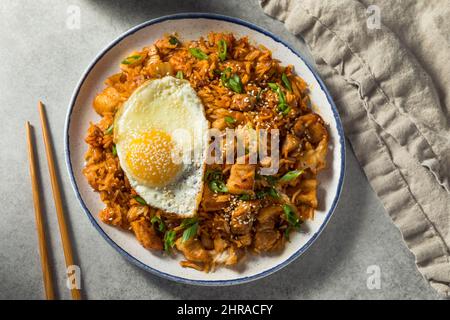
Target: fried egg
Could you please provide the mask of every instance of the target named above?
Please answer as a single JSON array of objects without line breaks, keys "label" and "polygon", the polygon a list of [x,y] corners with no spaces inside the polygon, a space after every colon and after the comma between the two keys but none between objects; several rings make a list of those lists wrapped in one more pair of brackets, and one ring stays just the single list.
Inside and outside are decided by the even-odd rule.
[{"label": "fried egg", "polygon": [[120,164],[132,187],[150,206],[181,216],[187,217],[195,215],[201,198],[206,155],[208,122],[206,119],[203,105],[188,81],[167,76],[160,79],[150,80],[139,87],[129,98],[115,116],[114,133],[114,140]]}]

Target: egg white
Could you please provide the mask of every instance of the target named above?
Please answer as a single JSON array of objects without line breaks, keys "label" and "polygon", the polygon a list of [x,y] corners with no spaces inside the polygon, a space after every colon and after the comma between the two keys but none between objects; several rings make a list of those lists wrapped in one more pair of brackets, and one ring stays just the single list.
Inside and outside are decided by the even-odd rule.
[{"label": "egg white", "polygon": [[[150,80],[139,87],[124,104],[121,110],[115,116],[114,139],[120,164],[131,185],[140,196],[151,206],[180,216],[187,217],[195,215],[202,195],[203,179],[207,149],[208,136],[207,132],[209,125],[206,119],[203,105],[188,81],[168,76],[160,79]],[[127,144],[140,133],[147,132],[153,129],[161,130],[171,135],[172,139],[178,149],[184,149],[186,155],[192,156],[192,161],[181,163],[181,169],[173,181],[162,187],[150,187],[139,181],[132,173],[125,160]]]}]

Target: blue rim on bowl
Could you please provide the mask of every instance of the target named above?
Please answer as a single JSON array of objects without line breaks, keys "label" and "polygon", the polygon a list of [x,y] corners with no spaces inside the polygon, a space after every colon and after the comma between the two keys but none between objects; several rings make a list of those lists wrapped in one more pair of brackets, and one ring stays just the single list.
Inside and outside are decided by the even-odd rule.
[{"label": "blue rim on bowl", "polygon": [[[262,278],[271,274],[283,268],[296,259],[310,247],[324,229],[336,207],[342,188],[345,172],[345,142],[343,129],[337,109],[330,95],[323,82],[314,69],[301,54],[297,52],[288,44],[272,33],[252,23],[236,18],[217,14],[203,13],[184,13],[180,14],[169,15],[150,20],[134,27],[122,34],[98,54],[83,74],[77,85],[71,98],[65,122],[65,131],[64,143],[65,159],[72,187],[78,200],[89,219],[94,226],[107,242],[129,261],[139,267],[160,277],[182,283],[198,285],[213,285],[217,286],[241,284]],[[252,29],[269,37],[278,43],[284,46],[303,61],[310,70],[326,96],[328,101],[331,106],[339,137],[341,162],[340,165],[341,172],[338,183],[337,191],[330,208],[321,226],[306,244],[301,247],[287,259],[273,267],[257,274],[236,279],[230,280],[194,280],[180,277],[165,273],[149,266],[140,261],[122,248],[111,239],[99,225],[81,197],[74,175],[70,156],[69,141],[70,143],[69,129],[72,112],[80,90],[90,72],[104,55],[122,40],[145,27],[169,20],[188,19],[201,19],[199,18],[225,21],[243,26]]]}]

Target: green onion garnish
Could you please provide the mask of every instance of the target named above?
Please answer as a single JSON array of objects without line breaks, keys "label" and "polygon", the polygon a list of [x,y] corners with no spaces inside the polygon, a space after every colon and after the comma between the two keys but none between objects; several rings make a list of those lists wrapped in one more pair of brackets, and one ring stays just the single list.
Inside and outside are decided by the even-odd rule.
[{"label": "green onion garnish", "polygon": [[290,107],[286,104],[280,104],[278,107],[278,111],[282,113],[281,114],[285,116],[286,115],[289,113],[290,109]]},{"label": "green onion garnish", "polygon": [[230,75],[232,69],[228,67],[223,71],[221,75],[221,79],[222,85],[223,85],[228,88],[237,93],[242,93],[243,91],[243,86],[240,77],[236,74]]},{"label": "green onion garnish", "polygon": [[280,199],[280,197],[277,191],[274,187],[270,187],[259,190],[256,193],[256,198],[258,199],[262,199],[266,197],[268,195],[273,198],[276,199]]},{"label": "green onion garnish", "polygon": [[231,76],[228,82],[228,85],[230,89],[237,93],[242,93],[243,89],[242,83],[240,78],[238,75],[234,74],[235,75]]},{"label": "green onion garnish", "polygon": [[291,226],[295,228],[299,228],[302,222],[296,215],[294,211],[290,205],[286,204],[284,205],[283,206],[283,210],[287,221]]},{"label": "green onion garnish", "polygon": [[224,193],[228,192],[228,189],[225,184],[222,180],[211,180],[208,185],[211,190],[215,193],[219,193],[220,192]]},{"label": "green onion garnish", "polygon": [[287,240],[289,241],[290,232],[292,231],[292,227],[290,226],[288,226],[285,231],[284,234]]},{"label": "green onion garnish", "polygon": [[198,219],[195,217],[191,218],[187,218],[183,220],[180,226],[181,227],[185,229],[183,233],[182,242],[184,242],[188,240],[197,234],[197,230],[199,225]]},{"label": "green onion garnish", "polygon": [[208,169],[205,175],[205,179],[208,183],[210,190],[216,193],[220,192],[224,193],[228,192],[228,189],[223,181],[223,176],[221,171],[219,170],[214,170]]},{"label": "green onion garnish", "polygon": [[223,61],[226,59],[227,53],[227,44],[225,40],[221,39],[218,43],[218,55],[220,60]]},{"label": "green onion garnish", "polygon": [[263,199],[266,195],[267,194],[266,190],[260,190],[256,191],[256,198],[259,199]]},{"label": "green onion garnish", "polygon": [[184,242],[195,236],[197,233],[198,228],[199,224],[197,221],[196,223],[195,223],[186,229],[184,230],[182,238],[182,242]]},{"label": "green onion garnish", "polygon": [[272,186],[276,184],[277,180],[277,178],[273,176],[264,176],[266,180],[269,184],[270,185]]},{"label": "green onion garnish", "polygon": [[241,196],[240,194],[239,200],[246,201],[250,200],[251,198],[252,197],[248,194],[242,194]]},{"label": "green onion garnish", "polygon": [[115,145],[113,143],[112,148],[112,152],[113,156],[117,156],[117,149]]},{"label": "green onion garnish", "polygon": [[158,227],[157,227],[160,232],[164,232],[166,230],[166,226],[164,222],[161,218],[157,216],[153,216],[151,220],[151,223],[154,224],[158,224]]},{"label": "green onion garnish", "polygon": [[113,124],[109,126],[104,133],[105,135],[109,135],[112,134],[114,126]]},{"label": "green onion garnish", "polygon": [[220,181],[222,178],[222,172],[219,170],[217,170],[207,169],[205,176],[206,180],[207,181],[219,179]]},{"label": "green onion garnish", "polygon": [[198,59],[203,60],[204,60],[208,59],[208,55],[198,48],[189,48],[189,53],[190,51],[191,55]]},{"label": "green onion garnish", "polygon": [[179,70],[176,75],[176,78],[180,79],[184,79],[184,75],[182,71],[180,70]]},{"label": "green onion garnish", "polygon": [[221,77],[220,78],[223,86],[227,86],[227,83],[231,73],[232,69],[230,67],[226,67],[221,73]]},{"label": "green onion garnish", "polygon": [[290,109],[289,105],[287,104],[285,96],[283,92],[279,86],[277,84],[273,83],[268,83],[268,85],[271,89],[277,93],[279,102],[278,107],[278,111],[282,113],[282,115],[286,115],[289,113]]},{"label": "green onion garnish", "polygon": [[290,91],[291,93],[292,91],[292,87],[290,81],[285,73],[283,73],[281,77],[282,82],[286,89]]},{"label": "green onion garnish", "polygon": [[268,194],[272,197],[276,199],[279,199],[280,197],[277,191],[274,187],[270,187],[268,191]]},{"label": "green onion garnish", "polygon": [[279,181],[282,182],[288,182],[293,180],[300,176],[304,171],[305,170],[293,170],[288,172],[282,177],[281,177]]},{"label": "green onion garnish", "polygon": [[235,123],[236,121],[237,120],[230,116],[225,116],[225,118],[224,118],[226,122],[226,123],[230,124],[230,125]]},{"label": "green onion garnish", "polygon": [[174,36],[170,36],[169,39],[169,43],[172,45],[179,45],[180,43],[180,41]]},{"label": "green onion garnish", "polygon": [[166,252],[170,252],[171,248],[175,245],[176,232],[174,230],[170,230],[165,233],[163,241],[164,241],[164,249]]},{"label": "green onion garnish", "polygon": [[184,219],[180,225],[181,228],[186,228],[192,225],[197,222],[198,222],[198,219],[195,217],[191,218],[188,218]]},{"label": "green onion garnish", "polygon": [[129,65],[139,60],[142,56],[140,55],[134,55],[130,56],[124,59],[121,63],[121,64],[128,65]]},{"label": "green onion garnish", "polygon": [[147,205],[146,201],[141,197],[139,196],[135,196],[134,199],[139,203],[143,205]]},{"label": "green onion garnish", "polygon": [[263,89],[259,90],[259,91],[256,96],[256,100],[259,101],[261,100],[261,95],[265,90],[266,92],[266,89]]},{"label": "green onion garnish", "polygon": [[273,91],[277,92],[279,87],[278,86],[276,83],[268,83],[268,85]]}]

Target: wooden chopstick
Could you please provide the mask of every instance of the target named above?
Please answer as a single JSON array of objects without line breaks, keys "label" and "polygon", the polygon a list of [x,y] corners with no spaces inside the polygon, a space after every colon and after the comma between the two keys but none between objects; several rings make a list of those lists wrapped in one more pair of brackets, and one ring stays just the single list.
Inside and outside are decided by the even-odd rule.
[{"label": "wooden chopstick", "polygon": [[[61,198],[61,194],[56,172],[55,168],[53,152],[49,135],[43,103],[39,101],[39,110],[42,129],[49,171],[50,175],[51,183],[57,216],[63,249],[67,268],[74,266],[73,253],[69,234],[63,209]],[[77,300],[81,300],[81,294],[79,289],[73,288],[71,290],[72,299]]]},{"label": "wooden chopstick", "polygon": [[43,276],[44,286],[46,298],[48,300],[55,300],[54,292],[47,247],[43,219],[41,210],[39,186],[37,179],[35,157],[30,123],[27,120],[26,124],[28,153],[33,198],[35,212],[35,216],[39,245],[39,250],[41,261],[41,265]]}]

